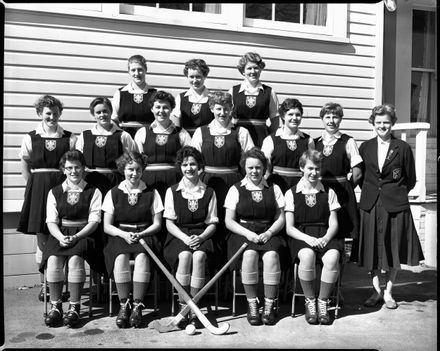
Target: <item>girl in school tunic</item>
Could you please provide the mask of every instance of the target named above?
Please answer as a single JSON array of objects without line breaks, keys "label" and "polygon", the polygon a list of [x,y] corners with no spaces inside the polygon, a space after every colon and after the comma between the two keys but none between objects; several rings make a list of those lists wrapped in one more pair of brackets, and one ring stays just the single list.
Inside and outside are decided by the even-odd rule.
[{"label": "girl in school tunic", "polygon": [[256,53],[248,52],[240,58],[237,68],[244,77],[244,82],[231,88],[228,92],[232,95],[234,108],[233,117],[233,123],[239,126],[243,126],[247,128],[256,146],[261,147],[264,138],[271,132],[275,132],[279,125],[279,119],[277,115],[278,100],[276,95],[272,88],[260,82],[261,71],[266,67],[260,55]]},{"label": "girl in school tunic", "polygon": [[[25,135],[23,139],[19,156],[21,160],[22,175],[26,181],[24,200],[18,224],[17,231],[26,234],[37,235],[36,264],[40,265],[44,246],[48,238],[48,230],[46,224],[46,208],[47,196],[50,189],[64,181],[65,175],[59,170],[59,162],[63,154],[67,151],[73,149],[76,141],[76,136],[72,133],[63,129],[58,123],[63,110],[63,104],[56,98],[49,95],[39,97],[35,104],[37,115],[41,120],[36,129]],[[42,302],[44,297],[42,287],[38,297]],[[43,274],[40,278],[43,284]]]},{"label": "girl in school tunic", "polygon": [[114,94],[112,101],[113,105],[113,113],[112,118],[121,128],[129,133],[132,138],[140,127],[148,125],[154,121],[154,117],[150,110],[148,103],[149,99],[156,90],[147,84],[145,77],[147,70],[147,63],[145,58],[140,55],[133,55],[128,60],[128,73],[131,79],[130,83],[123,87],[118,89]]},{"label": "girl in school tunic", "polygon": [[[369,121],[374,127],[377,137],[369,140],[361,144],[359,151],[364,163],[364,176],[361,182],[360,217],[359,264],[371,272],[374,291],[372,295],[364,304],[368,306],[373,306],[385,301],[386,307],[392,309],[397,308],[397,304],[392,295],[392,290],[401,264],[412,265],[418,265],[424,258],[408,201],[408,192],[416,185],[416,176],[414,159],[410,146],[405,142],[394,137],[391,133],[391,129],[397,119],[394,106],[390,104],[384,104],[373,108]],[[379,274],[382,270],[386,272],[386,285],[383,293],[380,285]]]},{"label": "girl in school tunic", "polygon": [[84,259],[88,262],[92,269],[102,272],[104,268],[95,258],[95,245],[91,235],[97,228],[101,220],[101,207],[102,195],[98,189],[84,181],[85,160],[81,152],[77,150],[65,152],[60,161],[61,168],[67,179],[61,184],[56,186],[49,191],[47,202],[47,217],[46,221],[51,234],[45,246],[40,270],[42,274],[47,266],[47,279],[50,289],[50,298],[52,307],[45,320],[46,325],[55,326],[63,319],[62,306],[62,290],[65,280],[63,267],[66,260],[69,269],[67,278],[70,294],[70,302],[68,312],[64,315],[63,324],[70,327],[77,324],[79,320],[81,294],[85,278]]},{"label": "girl in school tunic", "polygon": [[[315,139],[315,148],[322,153],[321,172],[321,181],[324,185],[328,185],[336,192],[341,209],[337,212],[338,218],[338,238],[352,238],[357,239],[359,231],[359,212],[357,206],[357,202],[354,191],[362,175],[361,165],[362,161],[355,140],[350,136],[340,132],[339,127],[343,117],[343,110],[340,104],[333,103],[326,103],[320,111],[320,116],[324,126],[324,131],[321,137]],[[352,170],[352,177],[349,182],[347,175]]]},{"label": "girl in school tunic", "polygon": [[[199,151],[192,147],[186,146],[179,150],[176,161],[176,166],[183,177],[179,183],[167,189],[165,200],[165,209],[164,216],[168,232],[164,247],[164,256],[170,267],[176,271],[176,278],[186,290],[190,290],[191,296],[195,296],[205,283],[205,263],[208,259],[208,265],[212,265],[214,248],[211,238],[215,231],[218,220],[216,195],[212,188],[206,186],[199,178],[199,170],[203,168],[203,159]],[[195,325],[197,320],[194,312],[189,313],[189,322]],[[185,307],[185,301],[183,296],[179,296],[181,309]]]},{"label": "girl in school tunic", "polygon": [[314,143],[312,138],[307,134],[298,129],[302,119],[303,111],[303,106],[299,100],[291,98],[287,98],[279,107],[279,115],[284,124],[276,132],[269,135],[263,140],[262,150],[269,162],[268,182],[273,182],[279,186],[284,193],[299,181],[302,176],[299,166],[299,158],[306,150],[314,148]]},{"label": "girl in school tunic", "polygon": [[148,164],[141,179],[149,186],[153,187],[157,190],[163,200],[167,188],[172,185],[176,184],[180,179],[175,166],[176,152],[183,146],[190,144],[191,138],[188,132],[180,127],[176,127],[170,119],[170,114],[175,105],[174,97],[170,93],[163,91],[159,91],[154,94],[150,100],[150,106],[156,120],[148,127],[143,127],[139,129],[135,136],[135,142],[139,151],[148,157]]},{"label": "girl in school tunic", "polygon": [[[339,273],[338,264],[343,247],[343,240],[336,238],[338,225],[336,212],[340,207],[335,192],[322,184],[319,179],[320,165],[322,157],[319,151],[313,150],[307,150],[300,158],[300,168],[304,175],[297,184],[287,191],[285,195],[286,205],[286,231],[289,236],[289,248],[293,262],[299,260],[298,274],[305,297],[305,319],[310,324],[330,324],[330,318],[328,312],[328,300]],[[315,284],[316,270],[316,258],[320,259],[323,264],[319,294],[316,300]]]},{"label": "girl in school tunic", "polygon": [[[274,305],[277,295],[281,272],[280,261],[280,254],[285,245],[283,238],[279,234],[284,225],[284,198],[277,184],[269,185],[263,178],[267,161],[264,155],[258,148],[255,147],[243,154],[241,163],[246,172],[246,177],[231,187],[226,197],[224,206],[226,210],[225,223],[230,232],[227,242],[229,258],[233,256],[245,241],[249,244],[244,253],[241,260],[241,277],[248,302],[248,309],[247,320],[252,325],[258,325],[262,320],[264,324],[271,325],[275,323]],[[257,294],[258,280],[258,261],[261,256],[263,261],[263,278],[265,302],[263,316],[259,314]],[[240,263],[237,262],[231,266],[234,270],[240,268]]]},{"label": "girl in school tunic", "polygon": [[[143,247],[138,241],[142,237],[152,250],[159,254],[160,248],[159,241],[156,235],[161,230],[161,225],[163,206],[160,196],[155,189],[147,186],[140,178],[145,165],[145,159],[137,152],[130,152],[122,155],[116,162],[120,171],[124,174],[125,180],[106,194],[102,207],[104,214],[104,232],[109,235],[108,242],[104,249],[105,262],[108,274],[115,280],[121,307],[115,322],[120,329],[128,326],[139,327],[142,321],[143,300],[146,293],[151,276],[151,270],[148,256]],[[134,255],[135,264],[132,279],[129,258]],[[133,309],[131,309],[129,297],[133,279]]]},{"label": "girl in school tunic", "polygon": [[188,79],[190,89],[185,92],[179,94],[176,98],[176,106],[173,110],[171,118],[176,125],[182,127],[189,132],[192,137],[196,128],[206,125],[212,121],[214,117],[208,103],[208,98],[209,92],[204,83],[208,75],[210,69],[204,60],[200,59],[191,59],[185,63],[184,74]]},{"label": "girl in school tunic", "polygon": [[251,149],[254,145],[249,133],[247,129],[243,127],[233,126],[230,119],[232,106],[232,96],[227,93],[218,91],[213,93],[209,97],[209,104],[215,118],[209,125],[198,128],[194,134],[190,144],[202,153],[205,163],[204,169],[200,177],[202,182],[213,188],[216,193],[218,201],[218,213],[220,221],[214,240],[217,249],[216,253],[219,259],[216,263],[220,264],[225,260],[224,234],[224,215],[225,211],[223,206],[226,195],[230,187],[243,178],[239,170],[239,164],[242,153]]}]

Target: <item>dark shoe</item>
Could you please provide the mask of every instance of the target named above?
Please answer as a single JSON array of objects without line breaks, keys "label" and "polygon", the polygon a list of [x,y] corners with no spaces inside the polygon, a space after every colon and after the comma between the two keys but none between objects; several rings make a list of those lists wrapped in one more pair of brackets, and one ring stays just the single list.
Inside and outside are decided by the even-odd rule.
[{"label": "dark shoe", "polygon": [[[178,324],[177,326],[181,329],[185,329],[188,323],[188,319],[187,316],[189,315],[186,315]],[[179,302],[179,314],[187,305],[185,303]]]},{"label": "dark shoe", "polygon": [[305,317],[306,321],[310,324],[317,324],[318,320],[318,318],[316,308],[316,298],[311,299],[306,297],[305,302]]},{"label": "dark shoe", "polygon": [[201,323],[197,317],[196,313],[192,310],[191,309],[188,315],[188,323],[194,325],[195,328],[198,329],[202,327]]},{"label": "dark shoe", "polygon": [[45,324],[50,327],[54,327],[60,324],[61,321],[63,316],[62,304],[61,300],[57,300],[59,301],[51,301],[51,309],[47,315],[45,319]]},{"label": "dark shoe", "polygon": [[[44,283],[41,287],[41,289],[38,295],[38,300],[42,302],[44,302]],[[50,299],[49,288],[48,284],[47,286],[46,284],[46,297],[47,301]]]},{"label": "dark shoe", "polygon": [[120,328],[127,328],[129,325],[129,319],[131,307],[128,298],[125,303],[120,302],[120,309],[118,315],[116,319],[116,325]]},{"label": "dark shoe", "polygon": [[274,325],[275,323],[275,305],[276,299],[273,299],[265,298],[265,301],[263,313],[261,318],[264,325]]},{"label": "dark shoe", "polygon": [[318,319],[320,324],[326,325],[330,324],[330,314],[329,316],[328,309],[329,301],[328,299],[324,300],[322,300],[318,298],[317,302],[318,312]]},{"label": "dark shoe", "polygon": [[75,326],[78,322],[80,318],[80,304],[76,304],[70,303],[69,308],[65,315],[63,319],[63,324],[66,326],[71,327]]},{"label": "dark shoe", "polygon": [[378,293],[375,289],[374,292],[366,301],[365,300],[364,306],[369,307],[373,307],[384,301],[382,293]]},{"label": "dark shoe", "polygon": [[261,320],[258,307],[258,298],[254,298],[252,299],[248,299],[248,306],[247,319],[250,325],[259,325],[261,322]]},{"label": "dark shoe", "polygon": [[390,294],[384,294],[384,303],[385,301],[386,308],[391,309],[396,309],[398,307],[396,302],[392,297]]},{"label": "dark shoe", "polygon": [[145,307],[143,303],[141,302],[134,302],[133,305],[133,307],[130,318],[130,326],[137,328],[139,328],[142,322],[142,309]]}]

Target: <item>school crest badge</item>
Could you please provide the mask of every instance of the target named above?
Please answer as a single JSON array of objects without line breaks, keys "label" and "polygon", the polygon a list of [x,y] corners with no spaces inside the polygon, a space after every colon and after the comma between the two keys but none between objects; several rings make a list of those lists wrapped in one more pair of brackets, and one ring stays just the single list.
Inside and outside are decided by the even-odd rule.
[{"label": "school crest badge", "polygon": [[198,207],[198,199],[188,199],[188,209],[192,212],[193,212],[197,211]]},{"label": "school crest badge", "polygon": [[297,144],[295,140],[286,140],[286,142],[288,149],[292,151],[296,150],[297,146]]},{"label": "school crest badge", "polygon": [[56,147],[56,140],[45,140],[45,148],[49,151],[53,151]]},{"label": "school crest badge", "polygon": [[305,197],[305,201],[307,206],[312,207],[314,207],[316,204],[316,194],[306,194]]},{"label": "school crest badge", "polygon": [[143,99],[143,94],[133,94],[133,98],[134,102],[138,104],[142,103]]},{"label": "school crest badge", "polygon": [[400,179],[401,175],[401,168],[395,168],[397,169],[393,169],[392,174],[394,180]]},{"label": "school crest badge", "polygon": [[95,140],[95,144],[98,148],[102,148],[106,145],[107,139],[107,137],[105,136],[97,136]]},{"label": "school crest badge", "polygon": [[156,137],[156,141],[155,139],[156,144],[162,146],[166,144],[168,140],[168,135],[164,134],[157,134]]},{"label": "school crest badge", "polygon": [[76,191],[74,192],[68,192],[67,199],[67,203],[71,205],[75,205],[79,201],[80,193]]},{"label": "school crest badge", "polygon": [[218,148],[222,148],[223,144],[224,146],[225,141],[225,137],[223,136],[215,136],[214,139],[214,145]]},{"label": "school crest badge", "polygon": [[262,191],[252,191],[252,200],[258,203],[262,201],[263,197]]},{"label": "school crest badge", "polygon": [[323,149],[323,154],[328,157],[329,156],[332,154],[333,149],[333,145],[325,145]]},{"label": "school crest badge", "polygon": [[201,108],[202,105],[199,103],[193,103],[191,108],[191,112],[193,115],[197,115],[200,112]]},{"label": "school crest badge", "polygon": [[246,104],[249,108],[253,108],[256,104],[256,96],[246,96]]},{"label": "school crest badge", "polygon": [[131,206],[135,206],[137,204],[138,200],[138,194],[136,193],[131,193],[129,194],[128,195],[128,202]]}]

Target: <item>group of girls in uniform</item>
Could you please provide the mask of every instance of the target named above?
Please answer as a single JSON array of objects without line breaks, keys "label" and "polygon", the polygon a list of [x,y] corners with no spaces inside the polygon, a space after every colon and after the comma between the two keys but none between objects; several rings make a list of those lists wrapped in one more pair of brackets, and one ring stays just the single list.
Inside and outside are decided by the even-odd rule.
[{"label": "group of girls in uniform", "polygon": [[[320,112],[323,128],[322,135],[314,139],[299,129],[304,111],[300,100],[288,97],[280,105],[273,89],[259,81],[265,64],[258,53],[249,52],[241,57],[237,67],[245,79],[228,92],[211,91],[204,85],[210,69],[202,58],[185,62],[184,72],[191,88],[174,98],[169,92],[154,89],[146,81],[147,64],[145,58],[137,54],[128,59],[129,84],[117,90],[112,99],[97,97],[90,103],[89,111],[96,124],[77,137],[57,124],[64,108],[60,100],[48,95],[39,98],[35,105],[40,124],[23,138],[20,154],[23,176],[27,182],[18,231],[37,235],[37,261],[41,274],[46,270],[51,309],[45,319],[47,326],[76,326],[80,319],[80,299],[85,277],[85,260],[95,272],[115,281],[120,304],[116,325],[121,328],[141,326],[145,297],[151,277],[151,260],[138,240],[142,239],[167,264],[185,290],[193,297],[204,286],[207,266],[220,268],[245,242],[249,245],[231,268],[240,271],[248,305],[247,320],[251,325],[276,324],[276,309],[281,273],[295,262],[299,263],[298,275],[305,297],[305,319],[310,324],[330,324],[329,299],[339,275],[339,264],[344,251],[344,238],[352,237],[358,242],[357,261],[371,273],[373,290],[365,305],[374,306],[383,302],[391,309],[398,307],[391,293],[401,264],[417,265],[423,256],[408,202],[408,192],[415,186],[415,169],[413,155],[409,145],[391,135],[391,128],[397,119],[394,107],[389,104],[375,106],[369,118],[377,136],[358,147],[354,139],[339,130],[344,111],[338,103],[325,103]],[[63,314],[62,295],[66,263],[70,300],[67,312]],[[261,262],[264,297],[261,315],[258,294],[260,258]],[[318,292],[315,288],[317,259],[323,264]],[[190,313],[181,325],[198,323],[195,313]],[[358,211],[354,189],[358,184],[362,191]],[[382,292],[379,276],[382,271],[387,272],[385,288]],[[184,296],[179,296],[180,309],[185,308]],[[129,260],[134,260],[133,273]]]}]

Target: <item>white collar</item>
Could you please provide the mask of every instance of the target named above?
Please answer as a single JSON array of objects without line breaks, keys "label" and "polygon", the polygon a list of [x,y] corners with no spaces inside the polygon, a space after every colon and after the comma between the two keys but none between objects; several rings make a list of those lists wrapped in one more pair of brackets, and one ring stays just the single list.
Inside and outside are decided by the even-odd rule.
[{"label": "white collar", "polygon": [[304,133],[300,130],[298,129],[296,133],[292,135],[284,135],[284,125],[282,125],[276,130],[275,134],[276,136],[280,136],[284,139],[297,139],[304,138]]},{"label": "white collar", "polygon": [[184,96],[192,96],[196,98],[207,97],[208,97],[209,93],[209,91],[206,86],[205,86],[201,94],[198,94],[192,87],[185,92]]},{"label": "white collar", "polygon": [[76,185],[72,184],[66,179],[62,184],[63,193],[64,192],[69,191],[78,192],[82,192],[87,184],[87,182],[83,179]]},{"label": "white collar", "polygon": [[390,138],[386,141],[385,141],[378,136],[377,135],[377,139],[378,145],[389,145],[391,141],[391,138]]},{"label": "white collar", "polygon": [[141,180],[140,179],[139,187],[135,189],[130,189],[132,190],[128,191],[127,183],[127,180],[124,180],[118,185],[118,189],[122,190],[123,192],[127,194],[130,193],[140,193],[147,188],[146,184]]},{"label": "white collar", "polygon": [[111,135],[115,133],[117,131],[122,129],[112,122],[112,128],[108,131],[103,128],[98,127],[98,124],[95,124],[92,128],[92,134],[97,135]]},{"label": "white collar", "polygon": [[184,179],[182,178],[179,182],[177,187],[176,190],[177,191],[184,191],[187,193],[195,193],[203,191],[207,190],[206,189],[206,184],[204,184],[199,178],[198,182],[194,188],[190,189],[186,188],[184,184]]},{"label": "white collar", "polygon": [[246,176],[241,180],[240,185],[241,187],[245,186],[247,190],[260,190],[265,187],[269,187],[268,183],[267,183],[266,179],[262,178],[261,182],[257,185],[256,185]]},{"label": "white collar", "polygon": [[233,126],[231,117],[227,126],[225,127],[223,127],[215,118],[208,124],[208,128],[214,132],[216,133],[223,134],[228,134],[232,128]]},{"label": "white collar", "polygon": [[330,141],[334,139],[340,139],[342,135],[342,134],[339,130],[336,132],[332,134],[328,133],[325,129],[319,139],[320,140],[326,141]]},{"label": "white collar", "polygon": [[143,89],[141,89],[131,81],[131,82],[126,85],[126,86],[122,88],[122,91],[128,91],[128,92],[133,94],[136,93],[147,93],[149,89],[153,89],[147,82],[145,86]]},{"label": "white collar", "polygon": [[302,192],[302,191],[306,190],[308,194],[309,193],[316,193],[320,191],[325,191],[325,189],[321,181],[318,181],[318,182],[315,187],[314,187],[311,189],[306,189],[305,184],[308,181],[306,181],[303,176],[298,182],[296,186],[296,193]]},{"label": "white collar", "polygon": [[155,133],[159,133],[164,132],[162,133],[168,134],[172,132],[176,127],[176,126],[171,119],[170,121],[170,125],[166,128],[164,129],[155,119],[150,125],[150,129],[154,131]]},{"label": "white collar", "polygon": [[239,93],[240,92],[246,91],[249,92],[255,92],[258,90],[264,91],[264,88],[260,80],[257,85],[254,87],[250,86],[246,80],[244,80],[240,85]]},{"label": "white collar", "polygon": [[[43,121],[42,121],[37,125],[36,129],[36,133],[40,135],[48,135],[46,131],[44,130],[43,125]],[[59,125],[57,125],[57,127],[56,131],[53,135],[57,138],[61,137],[64,133],[64,129]]]}]

